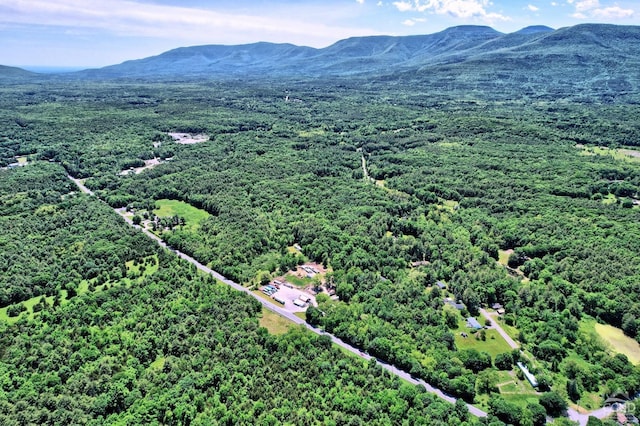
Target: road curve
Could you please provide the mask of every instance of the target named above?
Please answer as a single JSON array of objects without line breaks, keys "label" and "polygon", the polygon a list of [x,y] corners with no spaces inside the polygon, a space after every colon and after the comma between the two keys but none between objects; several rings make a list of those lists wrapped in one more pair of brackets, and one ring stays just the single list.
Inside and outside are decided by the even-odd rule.
[{"label": "road curve", "polygon": [[[335,336],[312,326],[302,319],[280,307],[275,305],[264,299],[254,294],[245,287],[225,277],[219,273],[202,264],[190,256],[177,250],[172,249],[159,237],[146,229],[134,224],[130,218],[125,216],[125,209],[114,209],[128,224],[138,229],[155,241],[162,247],[174,252],[179,257],[194,265],[198,269],[203,272],[209,274],[219,281],[239,291],[247,294],[259,301],[265,309],[280,315],[297,324],[303,325],[309,330],[319,335],[324,335],[330,337],[332,342],[359,357],[366,360],[372,360],[371,356],[354,347]],[[444,394],[440,389],[434,387],[421,379],[414,378],[408,373],[391,364],[386,363],[376,359],[377,364],[391,373],[415,385],[422,385],[429,392],[452,404],[456,402],[455,398]],[[479,417],[486,417],[487,413],[480,409],[470,404],[466,404],[470,414]],[[95,196],[93,192],[83,185],[81,181],[70,176],[68,176],[78,187],[84,193]]]}]

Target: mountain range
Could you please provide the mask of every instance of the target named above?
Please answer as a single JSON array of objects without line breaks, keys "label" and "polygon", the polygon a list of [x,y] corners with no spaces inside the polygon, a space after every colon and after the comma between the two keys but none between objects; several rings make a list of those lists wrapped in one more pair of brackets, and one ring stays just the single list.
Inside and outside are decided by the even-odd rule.
[{"label": "mountain range", "polygon": [[[430,35],[352,37],[320,49],[289,44],[259,43],[240,45],[209,45],[177,48],[158,55],[97,69],[85,70],[57,77],[67,79],[134,79],[175,80],[211,78],[334,78],[401,79],[466,90],[494,88],[499,91],[501,85],[514,85],[538,93],[544,85],[544,91],[571,93],[578,91],[605,93],[608,97],[640,92],[640,27],[602,24],[582,24],[555,30],[545,26],[528,27],[514,33],[505,34],[485,26],[457,26]],[[0,71],[1,79],[34,78],[34,73],[3,66]]]}]

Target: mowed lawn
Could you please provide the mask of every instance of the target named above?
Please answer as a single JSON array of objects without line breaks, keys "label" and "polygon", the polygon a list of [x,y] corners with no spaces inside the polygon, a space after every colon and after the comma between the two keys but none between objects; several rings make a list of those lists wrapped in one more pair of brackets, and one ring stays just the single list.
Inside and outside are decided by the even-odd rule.
[{"label": "mowed lawn", "polygon": [[199,225],[202,221],[207,219],[210,215],[205,211],[192,206],[189,204],[181,201],[165,199],[155,201],[156,209],[152,212],[159,217],[170,217],[177,216],[185,218],[185,229],[193,231],[197,229]]},{"label": "mowed lawn", "polygon": [[[473,349],[486,352],[491,355],[492,359],[495,359],[495,356],[500,353],[511,352],[511,348],[498,332],[494,329],[485,329],[486,336],[486,340],[476,339],[476,335],[466,326],[466,319],[460,317],[458,322],[459,326],[456,330],[452,330],[456,346],[459,350],[464,349]],[[465,338],[461,335],[464,331],[469,336]],[[480,319],[481,323],[483,323],[483,319]]]}]

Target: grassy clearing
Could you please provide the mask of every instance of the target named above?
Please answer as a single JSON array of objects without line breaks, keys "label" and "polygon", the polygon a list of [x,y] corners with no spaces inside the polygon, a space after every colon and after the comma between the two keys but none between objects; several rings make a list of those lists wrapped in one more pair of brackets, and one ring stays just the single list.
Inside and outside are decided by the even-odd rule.
[{"label": "grassy clearing", "polygon": [[206,211],[196,208],[185,202],[174,200],[162,199],[156,201],[156,209],[152,212],[159,217],[171,217],[176,216],[183,217],[186,223],[184,229],[193,231],[197,229],[200,223],[205,220],[210,216]]},{"label": "grassy clearing", "polygon": [[[511,351],[510,347],[495,329],[485,329],[486,340],[476,339],[476,335],[474,335],[466,325],[466,320],[460,316],[458,323],[458,328],[453,333],[457,349],[474,349],[478,351],[483,351],[489,353],[494,359],[497,354]],[[462,337],[461,333],[468,333],[468,337]],[[483,324],[484,320],[482,317],[479,323]]]},{"label": "grassy clearing", "polygon": [[[526,407],[530,403],[534,404],[538,402],[540,397],[531,387],[528,383],[524,383],[520,382],[522,384],[522,388],[519,387],[519,391],[512,393],[506,393],[501,395],[505,400],[509,402],[517,405],[521,407]],[[524,390],[525,385],[529,387],[529,390]]]},{"label": "grassy clearing", "polygon": [[626,148],[615,149],[611,149],[606,147],[584,147],[582,151],[581,150],[581,155],[593,156],[591,155],[609,156],[619,161],[640,162],[640,151],[635,150]]},{"label": "grassy clearing", "polygon": [[265,309],[262,310],[262,315],[259,320],[259,325],[267,329],[270,334],[277,335],[285,334],[294,324],[290,321],[283,317],[275,313]]},{"label": "grassy clearing", "polygon": [[150,275],[154,273],[158,270],[158,259],[156,254],[151,257],[151,265],[148,261],[144,266],[144,272],[141,273],[142,264],[136,264],[132,261],[126,262],[126,267],[129,273],[136,275],[141,275],[145,276]]},{"label": "grassy clearing", "polygon": [[298,132],[298,136],[308,138],[308,137],[319,136],[325,135],[325,130],[321,129],[313,129],[309,130],[302,130]]},{"label": "grassy clearing", "polygon": [[511,250],[499,250],[499,259],[498,261],[501,265],[506,266],[508,265],[508,261],[510,256],[513,251]]},{"label": "grassy clearing", "polygon": [[[475,349],[479,351],[483,351],[489,353],[494,359],[497,354],[511,351],[511,349],[504,339],[499,334],[496,330],[490,329],[486,330],[486,340],[484,341],[476,339],[475,335],[468,333],[468,329],[466,327],[460,328],[455,332],[455,342],[458,349]],[[466,338],[461,336],[461,332],[467,332],[470,336]]]},{"label": "grassy clearing", "polygon": [[290,273],[288,273],[285,277],[286,281],[298,287],[299,287],[303,288],[313,284],[313,279],[305,277],[300,277],[294,274]]},{"label": "grassy clearing", "polygon": [[621,353],[627,356],[630,361],[635,364],[640,363],[640,345],[636,340],[625,335],[621,329],[605,324],[599,324],[594,318],[583,318],[579,324],[581,332],[588,335],[594,332],[608,348],[610,353]]},{"label": "grassy clearing", "polygon": [[304,312],[298,312],[294,313],[294,315],[306,321],[306,312],[302,311]]},{"label": "grassy clearing", "polygon": [[446,200],[442,199],[440,205],[441,209],[446,211],[450,213],[454,213],[457,208],[459,204],[457,201],[451,200]]},{"label": "grassy clearing", "polygon": [[594,326],[597,333],[608,345],[611,351],[617,353],[621,353],[627,356],[630,361],[634,364],[640,363],[640,345],[636,340],[624,335],[622,330],[610,325],[600,324],[594,322]]},{"label": "grassy clearing", "polygon": [[27,164],[27,157],[25,156],[20,156],[15,158],[18,164],[23,164],[21,165]]}]

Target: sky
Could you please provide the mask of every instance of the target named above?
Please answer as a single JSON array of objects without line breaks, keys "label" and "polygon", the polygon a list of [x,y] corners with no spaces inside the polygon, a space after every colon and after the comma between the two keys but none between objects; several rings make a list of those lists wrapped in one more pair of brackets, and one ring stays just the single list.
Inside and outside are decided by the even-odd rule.
[{"label": "sky", "polygon": [[82,67],[99,67],[155,55],[177,47],[210,44],[241,44],[262,41],[302,45],[321,48],[342,39],[355,36],[431,34],[456,25],[488,25],[502,32],[512,32],[531,25],[545,25],[556,28],[591,22],[625,25],[640,25],[640,0],[305,0],[7,0],[0,0],[0,64],[13,66]]}]

